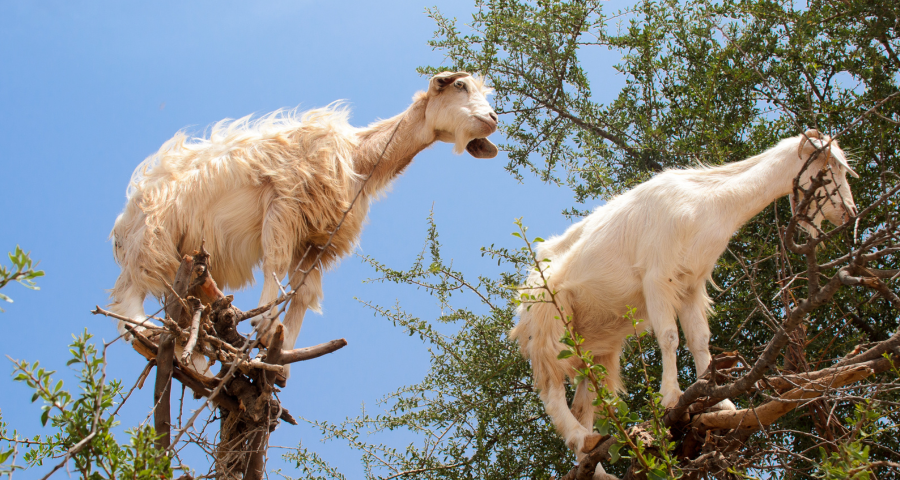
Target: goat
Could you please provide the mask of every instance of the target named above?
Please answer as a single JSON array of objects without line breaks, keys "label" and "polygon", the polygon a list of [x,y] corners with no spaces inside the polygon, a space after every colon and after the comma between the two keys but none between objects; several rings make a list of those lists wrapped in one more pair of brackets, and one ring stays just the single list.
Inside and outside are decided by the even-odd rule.
[{"label": "goat", "polygon": [[[443,72],[430,79],[428,91],[415,94],[412,104],[403,114],[357,129],[348,124],[348,112],[337,104],[300,114],[278,111],[253,122],[250,118],[216,123],[208,139],[189,139],[180,132],[135,169],[127,194],[127,204],[113,226],[114,255],[122,270],[111,292],[113,313],[144,321],[143,301],[148,293],[161,298],[167,293],[164,279],[173,279],[182,256],[205,241],[211,257],[210,274],[220,287],[236,289],[253,282],[253,269],[261,264],[264,282],[259,306],[269,304],[279,294],[279,283],[287,274],[292,288],[297,291],[285,315],[285,349],[294,347],[306,309],[320,310],[322,271],[332,266],[356,246],[371,200],[384,191],[421,151],[436,141],[454,143],[454,154],[466,150],[476,158],[494,158],[499,149],[486,138],[496,130],[498,117],[485,99],[490,89],[466,72]],[[349,213],[338,230],[338,225],[348,208]],[[304,271],[310,272],[301,286]]]},{"label": "goat", "polygon": [[[682,395],[677,378],[676,351],[679,341],[675,315],[679,319],[699,377],[704,374],[710,364],[708,315],[712,302],[705,289],[715,265],[734,232],[773,201],[791,193],[797,176],[801,188],[807,188],[821,169],[826,171],[828,195],[816,211],[812,222],[818,227],[823,217],[835,224],[842,224],[857,214],[845,173],[857,177],[836,141],[812,129],[802,135],[784,139],[771,149],[749,159],[717,167],[668,170],[610,201],[559,235],[539,245],[536,259],[551,259],[543,273],[564,314],[571,315],[575,331],[584,338],[584,348],[593,352],[595,362],[607,368],[606,386],[612,391],[623,391],[619,358],[627,335],[635,333],[632,323],[623,317],[630,306],[636,309],[634,317],[648,320],[637,325],[638,332],[649,329],[654,332],[662,353],[663,372],[661,383],[662,405],[672,408]],[[518,341],[523,356],[531,360],[535,384],[557,430],[579,457],[585,439],[592,431],[594,408],[585,381],[578,384],[571,411],[567,408],[564,381],[580,363],[575,357],[557,360],[565,327],[553,303],[539,302],[519,306],[519,322],[509,335]],[[528,295],[541,295],[541,273],[533,271],[522,288]],[[734,405],[727,400],[718,407],[734,409]]]}]

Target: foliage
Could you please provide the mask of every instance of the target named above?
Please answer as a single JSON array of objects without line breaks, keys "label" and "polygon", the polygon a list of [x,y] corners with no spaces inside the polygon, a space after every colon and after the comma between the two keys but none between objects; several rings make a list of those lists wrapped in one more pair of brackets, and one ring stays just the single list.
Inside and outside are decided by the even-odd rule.
[{"label": "foliage", "polygon": [[135,427],[128,432],[131,438],[129,444],[118,444],[111,431],[118,423],[117,418],[116,397],[122,393],[121,383],[116,380],[107,382],[105,374],[105,347],[99,356],[97,347],[88,341],[93,337],[85,331],[81,336],[74,336],[70,349],[72,357],[66,364],[80,366],[78,377],[81,391],[76,397],[63,388],[63,381],[53,381],[54,371],[48,371],[37,362],[15,361],[14,379],[27,385],[34,390],[31,402],[42,401],[40,421],[45,427],[48,423],[57,432],[28,439],[20,438],[15,431],[9,436],[6,423],[0,422],[0,438],[8,447],[0,450],[0,473],[8,473],[25,467],[15,463],[20,449],[24,449],[23,460],[28,467],[43,466],[47,461],[56,464],[50,473],[64,467],[71,461],[76,470],[83,479],[146,478],[172,478],[171,459],[156,448],[153,428],[149,426]]},{"label": "foliage", "polygon": [[[14,280],[27,288],[34,290],[39,290],[39,287],[34,283],[34,279],[44,275],[43,270],[34,270],[34,265],[29,253],[24,252],[17,244],[15,251],[8,253],[12,265],[11,269],[0,265],[0,290]],[[0,300],[12,303],[13,299],[0,292]],[[5,311],[0,307],[0,312]]]},{"label": "foliage", "polygon": [[[310,480],[325,480],[329,479],[346,480],[343,475],[314,452],[310,451],[301,444],[295,449],[283,455],[284,459],[294,464],[302,475],[297,478],[302,478]],[[288,479],[279,469],[276,473]]]},{"label": "foliage", "polygon": [[[476,0],[473,17],[465,26],[433,9],[428,11],[438,26],[432,46],[448,56],[445,65],[420,68],[421,73],[461,69],[483,74],[496,91],[496,106],[507,138],[508,170],[518,177],[529,173],[573,190],[574,206],[563,213],[577,217],[586,211],[579,205],[607,199],[641,182],[662,169],[700,164],[717,165],[744,159],[812,126],[834,137],[855,160],[860,179],[852,183],[858,206],[867,206],[897,183],[900,164],[900,4],[891,0],[791,1],[753,0],[705,1],[643,0],[611,14],[599,0]],[[432,352],[431,371],[421,383],[386,397],[387,414],[350,419],[342,425],[319,424],[330,437],[347,439],[362,452],[368,476],[431,478],[544,478],[565,473],[574,458],[561,446],[531,387],[529,369],[504,334],[513,324],[514,296],[500,286],[518,284],[525,269],[533,267],[526,251],[493,246],[481,252],[505,262],[506,273],[472,283],[441,260],[435,225],[429,222],[430,264],[422,255],[410,269],[399,272],[368,258],[383,280],[421,288],[438,299],[445,314],[432,322],[409,315],[399,305],[391,309],[371,305],[377,313],[424,340]],[[839,452],[862,456],[879,478],[900,478],[890,461],[899,451],[897,391],[894,374],[886,373],[866,383],[796,409],[763,434],[743,438],[747,455],[720,475],[801,478],[825,475],[869,475]],[[785,248],[782,235],[790,215],[787,201],[778,201],[744,226],[734,237],[714,273],[712,349],[737,351],[752,361],[777,331],[782,313],[808,292],[804,258]],[[834,302],[811,313],[776,367],[783,372],[802,372],[826,367],[859,345],[882,341],[898,330],[898,315],[887,300],[869,290],[844,288],[835,295]],[[648,423],[659,418],[653,398],[661,367],[655,345],[632,341],[623,358],[623,377],[629,393],[620,400],[599,396]],[[818,258],[838,258],[881,225],[897,221],[897,196],[874,209],[872,217],[818,248]],[[425,445],[400,452],[361,436],[363,426],[375,433],[401,427],[422,435]],[[850,426],[855,402],[863,397],[877,413],[877,429],[862,437]],[[739,408],[759,404],[771,397],[758,393],[733,399]],[[875,267],[888,270],[899,267],[896,254],[880,257]],[[678,377],[692,382],[697,376],[687,361]],[[827,450],[820,462],[806,455],[820,446]],[[488,314],[476,315],[471,298],[488,308]],[[475,294],[452,301],[451,295],[463,290]],[[626,473],[621,461],[607,471]]]},{"label": "foliage", "polygon": [[853,416],[846,419],[846,423],[853,427],[851,437],[838,445],[837,449],[829,454],[824,448],[820,448],[822,463],[820,467],[821,478],[828,480],[866,480],[873,478],[871,470],[875,465],[870,461],[870,446],[865,443],[867,439],[876,435],[879,428],[879,420],[885,415],[867,401],[856,405]]}]

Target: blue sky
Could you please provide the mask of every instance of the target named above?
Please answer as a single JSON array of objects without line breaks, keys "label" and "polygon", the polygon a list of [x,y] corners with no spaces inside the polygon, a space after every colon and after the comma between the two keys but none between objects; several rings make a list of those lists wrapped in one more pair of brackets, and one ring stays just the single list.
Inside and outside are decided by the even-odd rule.
[{"label": "blue sky", "polygon": [[[428,80],[415,73],[416,66],[440,64],[444,58],[427,45],[435,26],[417,0],[388,2],[234,1],[156,2],[0,1],[0,250],[11,251],[17,243],[30,252],[46,272],[36,293],[12,284],[3,291],[16,301],[0,313],[0,353],[15,359],[40,360],[74,388],[71,372],[64,367],[72,334],[87,328],[100,340],[116,337],[113,322],[88,314],[95,305],[103,305],[118,273],[107,237],[115,218],[124,206],[126,185],[135,166],[181,128],[198,134],[215,121],[288,107],[314,108],[344,98],[352,108],[352,124],[362,125],[403,112],[415,91],[425,89]],[[438,144],[421,154],[384,199],[374,204],[359,249],[394,268],[407,268],[424,243],[427,216],[433,207],[446,257],[459,269],[474,274],[494,271],[497,264],[480,256],[479,247],[492,244],[515,246],[513,219],[521,216],[534,233],[545,237],[562,232],[569,223],[559,212],[572,205],[571,192],[528,178],[521,184],[505,171],[505,155],[485,161],[451,153],[450,145]],[[420,381],[427,369],[428,353],[417,338],[409,337],[353,298],[389,306],[397,301],[425,319],[438,316],[438,306],[422,292],[393,285],[363,284],[375,272],[353,256],[325,275],[324,315],[308,314],[297,344],[304,347],[344,336],[350,344],[337,353],[293,367],[291,384],[280,396],[294,416],[334,421],[358,414],[363,403],[371,414],[379,412],[376,400],[402,386]],[[26,435],[40,434],[39,410],[27,388],[0,374],[0,405],[4,420]],[[271,443],[294,447],[301,440],[354,479],[362,475],[357,456],[338,443],[319,444],[316,430],[281,425]],[[131,386],[145,362],[121,341],[110,349],[109,375]],[[152,388],[145,387],[128,401],[122,421],[127,428],[143,421],[151,405]],[[446,14],[467,20],[474,6],[468,2],[444,2],[437,6]],[[257,306],[258,286],[238,293],[237,305],[245,310]],[[48,466],[24,473],[20,478],[39,478]],[[205,473],[208,465],[195,461],[191,466]],[[12,365],[3,359],[0,371],[12,372]],[[415,438],[398,435],[398,447]]]}]

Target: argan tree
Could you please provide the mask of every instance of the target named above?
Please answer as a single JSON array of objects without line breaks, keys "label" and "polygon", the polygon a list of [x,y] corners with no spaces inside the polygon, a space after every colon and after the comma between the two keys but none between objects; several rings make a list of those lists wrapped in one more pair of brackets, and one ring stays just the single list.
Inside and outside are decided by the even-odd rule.
[{"label": "argan tree", "polygon": [[[475,2],[475,14],[466,25],[429,9],[438,29],[431,45],[448,56],[445,66],[421,68],[423,73],[452,69],[480,72],[496,90],[496,111],[501,114],[511,175],[532,175],[573,191],[573,207],[560,214],[576,216],[667,168],[723,164],[756,155],[783,138],[814,128],[835,138],[854,160],[859,177],[852,185],[861,214],[852,222],[810,237],[797,228],[807,212],[793,214],[787,200],[774,203],[737,233],[714,273],[711,347],[720,353],[709,376],[698,380],[689,361],[682,362],[683,399],[675,409],[663,411],[655,400],[660,364],[654,342],[636,336],[622,360],[628,393],[617,399],[600,390],[596,403],[605,407],[596,424],[601,441],[585,462],[573,469],[574,458],[555,433],[531,383],[530,369],[505,334],[512,326],[523,273],[540,265],[523,228],[518,245],[502,238],[480,253],[509,267],[499,278],[470,278],[442,258],[436,225],[429,219],[426,248],[411,268],[398,270],[368,258],[382,280],[423,289],[437,298],[446,314],[432,321],[371,303],[376,312],[426,342],[432,354],[431,370],[422,382],[388,395],[385,415],[352,417],[342,424],[318,423],[327,435],[345,439],[360,451],[369,478],[590,478],[594,462],[603,461],[608,473],[627,478],[900,478],[898,383],[898,196],[900,152],[900,4],[891,1],[775,2],[766,0],[684,1],[644,1],[613,13],[600,1],[549,1],[490,0]],[[377,432],[399,427],[417,433],[423,439],[401,452],[380,442]],[[315,455],[301,448],[292,458],[309,471],[329,478],[341,475]],[[584,356],[583,382],[603,374],[577,346],[577,331],[559,349]],[[728,419],[705,410],[721,398],[732,398],[742,413]],[[611,92],[604,80],[613,75],[625,85]],[[473,293],[479,304],[465,303],[459,291]],[[438,323],[454,323],[457,333],[450,335]],[[602,66],[601,58],[618,58],[614,66]]]}]

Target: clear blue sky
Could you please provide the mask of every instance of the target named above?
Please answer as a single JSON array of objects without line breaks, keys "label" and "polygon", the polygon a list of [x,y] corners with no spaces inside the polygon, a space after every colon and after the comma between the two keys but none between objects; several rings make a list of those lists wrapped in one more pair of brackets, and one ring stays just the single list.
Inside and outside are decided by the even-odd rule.
[{"label": "clear blue sky", "polygon": [[[135,166],[181,128],[200,134],[214,121],[289,107],[318,107],[346,98],[353,109],[352,124],[361,125],[400,113],[428,82],[414,71],[417,66],[442,63],[443,57],[427,45],[435,27],[419,1],[361,2],[263,1],[126,2],[0,1],[0,249],[7,252],[19,244],[39,260],[46,273],[36,293],[13,284],[3,291],[15,300],[0,316],[0,353],[15,359],[40,360],[74,388],[71,372],[64,365],[71,336],[87,327],[98,338],[110,340],[117,334],[111,321],[88,314],[95,304],[103,305],[118,273],[107,236],[125,201],[125,188]],[[474,274],[494,271],[496,263],[480,257],[479,247],[492,244],[515,246],[513,219],[522,215],[534,233],[545,237],[562,231],[569,223],[559,212],[572,204],[570,192],[528,178],[522,185],[504,171],[505,155],[485,161],[451,154],[450,145],[438,144],[421,154],[385,198],[373,205],[360,250],[395,268],[407,268],[423,245],[428,212],[433,208],[447,258],[454,258],[454,267]],[[427,352],[418,339],[408,336],[360,304],[355,297],[387,306],[399,302],[423,318],[436,318],[439,309],[427,295],[407,287],[362,284],[375,273],[358,259],[350,256],[325,276],[324,315],[308,314],[297,346],[344,337],[350,344],[340,352],[293,367],[291,383],[281,397],[294,416],[335,421],[358,414],[364,402],[370,414],[380,411],[375,400],[402,386],[420,381],[427,369]],[[30,390],[0,374],[0,406],[5,420],[28,436],[41,432],[38,405],[30,403]],[[339,444],[319,445],[317,431],[284,425],[277,430],[271,443],[294,447],[301,440],[354,479],[362,475],[357,456]],[[111,349],[109,375],[131,386],[145,362],[121,341]],[[128,401],[123,421],[127,428],[143,420],[151,405],[152,388],[145,387]],[[439,3],[442,12],[469,20],[472,2]],[[256,306],[258,287],[238,293],[237,306],[246,309]],[[34,479],[46,473],[47,466],[16,477]],[[1,360],[0,373],[13,371],[10,362]],[[414,437],[393,437],[400,448]],[[208,465],[196,462],[191,465],[204,473]]]}]

